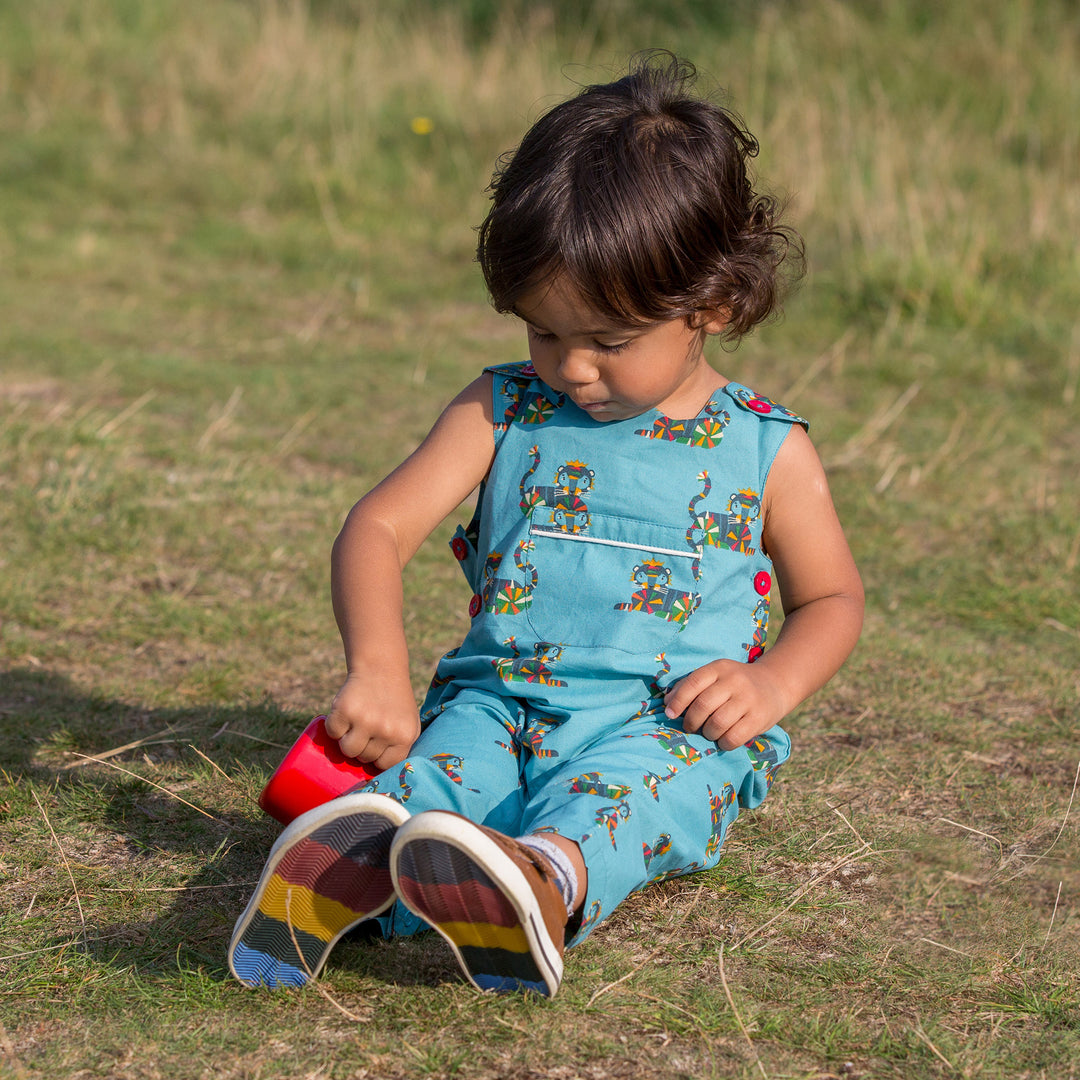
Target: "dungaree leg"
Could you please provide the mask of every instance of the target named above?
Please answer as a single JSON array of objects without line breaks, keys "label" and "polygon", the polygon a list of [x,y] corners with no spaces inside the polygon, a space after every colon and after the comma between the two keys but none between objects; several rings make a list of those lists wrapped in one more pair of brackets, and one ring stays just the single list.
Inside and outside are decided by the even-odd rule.
[{"label": "dungaree leg", "polygon": [[[524,801],[520,770],[520,738],[525,712],[516,699],[502,697],[477,690],[462,690],[425,728],[406,760],[373,780],[361,790],[385,794],[399,801],[411,815],[434,809],[453,811],[508,836],[519,835]],[[397,903],[378,920],[385,936],[411,934],[428,927],[401,904]]]},{"label": "dungaree leg", "polygon": [[588,887],[583,910],[583,922],[571,944],[577,944],[630,893],[662,879],[705,869],[718,863],[725,834],[741,808],[754,808],[764,799],[774,773],[789,753],[790,743],[782,729],[775,728],[757,741],[758,747],[724,751],[700,736],[685,734],[677,724],[651,715],[613,729],[605,737],[537,777],[529,776],[529,797],[521,824],[522,832],[555,832],[578,843],[588,870]]}]

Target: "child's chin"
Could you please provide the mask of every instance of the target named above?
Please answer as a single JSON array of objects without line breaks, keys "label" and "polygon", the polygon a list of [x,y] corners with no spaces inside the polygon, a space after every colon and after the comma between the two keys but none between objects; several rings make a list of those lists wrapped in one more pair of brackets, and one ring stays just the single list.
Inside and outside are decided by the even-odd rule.
[{"label": "child's chin", "polygon": [[618,403],[610,402],[605,402],[594,405],[578,406],[591,417],[599,422],[607,422],[628,419],[645,411]]}]

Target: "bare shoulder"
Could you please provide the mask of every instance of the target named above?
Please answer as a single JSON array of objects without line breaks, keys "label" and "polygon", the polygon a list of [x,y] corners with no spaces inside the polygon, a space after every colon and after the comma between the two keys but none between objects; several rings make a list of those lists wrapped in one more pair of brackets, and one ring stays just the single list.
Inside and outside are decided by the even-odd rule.
[{"label": "bare shoulder", "polygon": [[402,542],[402,549],[409,556],[437,524],[460,505],[486,476],[494,456],[494,438],[492,422],[491,376],[482,375],[461,391],[444,410],[420,445],[391,473],[363,497],[354,509],[392,526]]},{"label": "bare shoulder", "polygon": [[493,414],[493,377],[491,373],[485,371],[461,390],[451,402],[447,409],[453,409],[460,406],[477,407],[481,409],[490,420]]},{"label": "bare shoulder", "polygon": [[451,451],[460,456],[460,462],[466,469],[475,465],[477,458],[485,459],[484,474],[490,465],[494,449],[492,389],[492,375],[483,373],[459,392],[441,414],[416,453],[426,457]]},{"label": "bare shoulder", "polygon": [[766,508],[793,498],[825,498],[831,502],[826,475],[819,455],[805,428],[799,424],[793,424],[776,455],[767,482],[765,496]]},{"label": "bare shoulder", "polygon": [[823,464],[806,431],[801,426],[793,426],[776,456],[766,485],[762,544],[776,567],[785,608],[789,611],[817,597],[833,594],[861,595],[861,583],[836,511]]}]

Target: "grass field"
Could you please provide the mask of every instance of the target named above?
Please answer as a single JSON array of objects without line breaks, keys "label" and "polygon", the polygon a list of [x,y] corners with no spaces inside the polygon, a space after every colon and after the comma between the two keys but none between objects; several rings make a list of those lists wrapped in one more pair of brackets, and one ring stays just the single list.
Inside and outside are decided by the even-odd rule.
[{"label": "grass field", "polygon": [[[246,0],[0,0],[0,927],[0,1077],[620,1079],[634,1077],[1058,1080],[1080,1075],[1080,442],[1080,18],[1068,0],[719,2],[569,4]],[[759,162],[808,240],[810,273],[785,314],[714,365],[808,416],[869,593],[866,632],[835,682],[788,719],[797,752],[763,809],[740,820],[719,869],[637,895],[568,959],[565,985],[553,1002],[475,996],[438,940],[345,942],[319,986],[297,995],[248,993],[226,975],[223,950],[277,829],[254,803],[265,779],[309,716],[327,707],[343,672],[327,587],[330,544],[351,502],[421,439],[442,404],[484,364],[524,356],[523,334],[488,308],[471,252],[493,162],[543,109],[648,45],[674,48],[723,86],[764,147]],[[416,691],[466,624],[467,592],[445,547],[451,521],[408,569],[409,631]]]}]

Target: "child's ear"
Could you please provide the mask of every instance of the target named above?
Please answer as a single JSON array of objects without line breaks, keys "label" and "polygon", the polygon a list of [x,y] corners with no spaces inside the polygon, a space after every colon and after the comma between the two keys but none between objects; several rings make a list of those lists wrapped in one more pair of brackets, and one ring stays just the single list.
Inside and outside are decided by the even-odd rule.
[{"label": "child's ear", "polygon": [[730,321],[731,315],[730,309],[725,307],[718,310],[703,310],[695,312],[687,321],[691,329],[699,329],[710,335],[722,334]]}]

